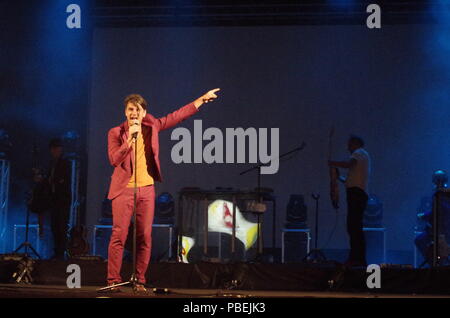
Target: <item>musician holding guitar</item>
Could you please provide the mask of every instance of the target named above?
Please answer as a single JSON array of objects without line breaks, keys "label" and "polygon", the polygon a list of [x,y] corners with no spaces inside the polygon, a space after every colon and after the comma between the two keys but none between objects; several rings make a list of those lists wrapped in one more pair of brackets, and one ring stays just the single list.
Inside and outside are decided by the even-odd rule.
[{"label": "musician holding guitar", "polygon": [[351,135],[348,141],[348,150],[351,155],[349,161],[335,161],[329,160],[328,165],[332,167],[348,169],[348,174],[345,181],[347,198],[347,229],[350,240],[350,251],[349,256],[345,264],[348,266],[367,266],[366,257],[365,237],[363,231],[363,218],[364,212],[367,206],[368,196],[368,184],[370,173],[370,158],[368,153],[364,148],[364,143],[363,139],[357,136]]},{"label": "musician holding guitar", "polygon": [[51,155],[51,159],[48,182],[50,197],[50,207],[51,225],[54,241],[54,258],[62,260],[64,256],[67,246],[67,242],[68,220],[70,211],[71,199],[71,169],[70,162],[64,158],[63,151],[63,145],[61,139],[52,139],[49,146]]}]

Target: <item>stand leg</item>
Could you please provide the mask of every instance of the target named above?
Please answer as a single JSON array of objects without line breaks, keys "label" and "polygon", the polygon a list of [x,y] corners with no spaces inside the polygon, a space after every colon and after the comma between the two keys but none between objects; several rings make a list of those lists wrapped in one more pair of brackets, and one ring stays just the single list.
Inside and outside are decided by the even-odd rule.
[{"label": "stand leg", "polygon": [[261,257],[263,253],[262,252],[262,243],[261,226],[261,222],[260,215],[258,212],[257,217],[257,223],[258,225],[257,230],[257,234],[258,256]]},{"label": "stand leg", "polygon": [[182,245],[183,225],[183,207],[184,209],[183,203],[184,203],[182,194],[181,193],[178,202],[178,212],[177,239],[178,239],[177,246],[177,260],[178,262],[182,262]]},{"label": "stand leg", "polygon": [[315,248],[313,249],[304,257],[303,262],[311,261],[313,263],[317,263],[322,262],[327,260],[326,258],[320,249],[318,249],[319,226],[319,201],[320,195],[318,194],[312,194],[313,199],[316,201],[316,205],[315,226]]},{"label": "stand leg", "polygon": [[25,248],[25,256],[27,257],[29,256],[28,252],[28,248],[30,248],[35,255],[36,256],[40,259],[41,259],[40,255],[37,252],[33,247],[29,241],[28,243],[29,231],[29,222],[30,212],[28,208],[27,207],[26,224],[25,237],[25,241],[13,252],[16,253],[23,248]]},{"label": "stand leg", "polygon": [[425,266],[426,263],[427,265],[428,261],[429,260],[424,260],[420,265],[418,268],[420,269],[421,268]]}]

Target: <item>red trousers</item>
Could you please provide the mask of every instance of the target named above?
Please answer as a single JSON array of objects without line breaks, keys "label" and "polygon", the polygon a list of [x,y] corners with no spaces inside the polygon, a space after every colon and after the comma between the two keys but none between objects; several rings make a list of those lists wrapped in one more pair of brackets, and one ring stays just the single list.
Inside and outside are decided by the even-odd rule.
[{"label": "red trousers", "polygon": [[[107,277],[108,283],[118,283],[122,282],[120,273],[122,263],[124,246],[127,238],[129,226],[133,216],[134,188],[126,188],[121,194],[112,200],[113,227],[108,250],[108,273]],[[146,281],[145,276],[151,256],[151,241],[152,227],[154,216],[155,194],[154,186],[137,187],[137,197],[136,220],[137,224],[136,231],[136,276],[139,283],[145,284]]]}]

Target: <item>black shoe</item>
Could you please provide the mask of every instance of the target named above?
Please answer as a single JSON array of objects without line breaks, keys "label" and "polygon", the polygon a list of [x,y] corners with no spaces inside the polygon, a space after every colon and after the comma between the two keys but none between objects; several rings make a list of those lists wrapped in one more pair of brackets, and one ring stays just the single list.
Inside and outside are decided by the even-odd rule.
[{"label": "black shoe", "polygon": [[134,293],[141,294],[147,294],[148,292],[149,291],[145,288],[144,284],[140,283],[138,283],[134,285],[133,288]]}]

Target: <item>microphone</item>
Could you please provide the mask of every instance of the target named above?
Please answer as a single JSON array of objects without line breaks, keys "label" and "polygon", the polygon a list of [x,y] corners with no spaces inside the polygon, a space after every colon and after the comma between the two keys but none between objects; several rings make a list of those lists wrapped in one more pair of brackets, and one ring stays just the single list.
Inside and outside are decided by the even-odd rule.
[{"label": "microphone", "polygon": [[[132,135],[133,140],[134,139],[137,139],[138,132],[134,132]],[[139,120],[136,119],[134,120],[132,125],[134,126],[135,125],[139,125]]]}]

